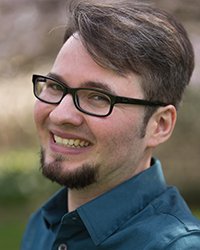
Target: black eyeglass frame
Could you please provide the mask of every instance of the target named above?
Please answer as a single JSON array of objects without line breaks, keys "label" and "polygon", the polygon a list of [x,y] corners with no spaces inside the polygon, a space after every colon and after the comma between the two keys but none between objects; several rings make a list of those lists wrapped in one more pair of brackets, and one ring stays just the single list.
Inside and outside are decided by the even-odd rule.
[{"label": "black eyeglass frame", "polygon": [[[34,74],[33,74],[32,78],[33,86],[33,91],[36,98],[45,103],[49,104],[58,105],[67,94],[71,94],[75,107],[80,111],[86,114],[93,116],[100,117],[104,117],[109,116],[112,112],[114,105],[118,103],[125,104],[129,104],[146,106],[157,107],[164,107],[170,104],[168,104],[158,101],[150,101],[142,99],[130,98],[131,97],[116,96],[109,93],[108,92],[93,88],[74,88],[68,87],[62,82],[52,77]],[[107,114],[102,115],[89,112],[86,111],[79,106],[78,95],[75,93],[80,90],[93,90],[105,95],[110,99],[110,108]],[[38,78],[39,80],[43,79],[43,81],[50,80],[54,81],[56,83],[60,86],[61,86],[63,90],[63,94],[59,101],[55,102],[53,102],[47,101],[39,97],[36,92],[36,86]]]}]

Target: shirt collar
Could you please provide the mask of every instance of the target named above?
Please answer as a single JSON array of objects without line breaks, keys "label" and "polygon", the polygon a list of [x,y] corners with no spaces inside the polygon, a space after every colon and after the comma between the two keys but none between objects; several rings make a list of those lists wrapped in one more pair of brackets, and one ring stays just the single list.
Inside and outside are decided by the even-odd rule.
[{"label": "shirt collar", "polygon": [[82,206],[77,209],[78,213],[86,227],[94,243],[98,245],[115,232],[115,231],[132,217],[140,212],[145,207],[154,199],[162,193],[166,189],[166,185],[161,166],[160,162],[157,159],[152,166],[148,169],[135,176],[129,180],[125,182],[108,192]]},{"label": "shirt collar", "polygon": [[[111,190],[91,201],[78,208],[77,211],[89,234],[95,245],[98,245],[111,235],[131,217],[137,214],[155,198],[161,194],[166,188],[165,180],[162,171],[161,165],[159,161],[155,160],[153,165],[148,169],[128,180]],[[67,212],[67,190],[65,187],[55,194],[42,208],[42,214],[45,222],[48,227],[56,225],[60,222],[62,218]]]},{"label": "shirt collar", "polygon": [[48,228],[49,227],[59,224],[62,218],[67,212],[67,190],[68,189],[64,188],[60,190],[53,195],[42,208],[41,210],[43,218]]}]

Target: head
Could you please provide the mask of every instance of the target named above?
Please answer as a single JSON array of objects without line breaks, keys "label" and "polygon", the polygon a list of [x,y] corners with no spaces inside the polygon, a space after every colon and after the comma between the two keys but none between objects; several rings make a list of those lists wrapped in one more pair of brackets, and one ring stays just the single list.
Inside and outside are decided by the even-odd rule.
[{"label": "head", "polygon": [[[91,185],[105,191],[149,167],[153,148],[169,138],[174,128],[176,117],[176,111],[184,90],[189,81],[193,68],[193,51],[184,28],[167,14],[146,5],[123,1],[73,1],[71,6],[68,27],[66,31],[64,44],[61,49],[50,72],[51,78],[65,86],[71,89],[78,88],[92,88],[108,92],[113,95],[121,96],[152,101],[158,101],[170,104],[164,107],[148,108],[144,106],[119,104],[114,107],[111,114],[105,117],[99,117],[88,115],[75,108],[71,94],[67,94],[57,105],[37,101],[35,107],[35,119],[41,141],[42,151],[41,161],[44,174],[51,179],[72,189],[82,189]],[[57,87],[50,81],[53,93]]]},{"label": "head", "polygon": [[[194,66],[194,55],[192,46],[184,27],[171,15],[161,10],[152,7],[148,5],[127,0],[93,1],[72,1],[69,10],[69,20],[64,39],[65,42],[74,32],[78,33],[85,47],[94,60],[100,65],[121,75],[127,74],[129,72],[133,72],[141,76],[142,81],[141,83],[144,94],[146,100],[157,100],[174,105],[177,109],[182,98],[185,89],[189,82]],[[147,107],[144,123],[146,124],[156,108],[151,108]]]}]

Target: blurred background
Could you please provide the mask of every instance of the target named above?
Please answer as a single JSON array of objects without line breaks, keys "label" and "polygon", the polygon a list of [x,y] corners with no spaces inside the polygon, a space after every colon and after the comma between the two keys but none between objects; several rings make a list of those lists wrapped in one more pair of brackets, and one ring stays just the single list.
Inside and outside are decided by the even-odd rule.
[{"label": "blurred background", "polygon": [[[66,11],[67,0],[0,0],[0,74],[1,78],[0,85],[0,206],[0,249],[14,250],[18,249],[25,225],[30,214],[59,187],[43,178],[39,170],[38,156],[39,148],[32,115],[34,100],[32,89],[31,77],[32,73],[46,74],[49,70],[62,43],[63,34],[65,29]],[[196,58],[196,67],[189,87],[184,97],[184,101],[179,112],[179,116],[176,128],[172,137],[169,141],[161,146],[155,155],[160,158],[163,164],[165,174],[169,184],[176,185],[189,204],[196,216],[200,216],[200,173],[199,169],[200,155],[200,118],[199,114],[200,98],[200,0],[157,0],[147,1],[172,13],[182,22],[188,32],[194,47]]]}]

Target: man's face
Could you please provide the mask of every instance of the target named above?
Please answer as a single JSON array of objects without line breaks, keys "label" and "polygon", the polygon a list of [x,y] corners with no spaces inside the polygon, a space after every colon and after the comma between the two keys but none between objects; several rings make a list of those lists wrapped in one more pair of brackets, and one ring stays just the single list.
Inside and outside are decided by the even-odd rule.
[{"label": "man's face", "polygon": [[[146,168],[149,163],[146,153],[146,139],[141,137],[141,131],[143,126],[144,108],[140,106],[133,105],[117,104],[110,115],[106,117],[96,117],[85,114],[77,110],[74,105],[71,95],[66,95],[59,105],[52,105],[36,101],[34,113],[36,124],[40,139],[42,151],[42,155],[41,159],[43,172],[49,178],[71,188],[75,188],[79,189],[92,184],[96,185],[112,187],[127,179]],[[140,79],[138,75],[130,74],[125,77],[120,76],[109,70],[103,68],[96,64],[83,46],[78,37],[72,36],[64,45],[59,53],[51,70],[51,74],[56,78],[60,80],[68,86],[73,88],[88,87],[98,88],[103,90],[108,89],[116,95],[137,98],[143,98],[143,94],[140,85]]]}]

